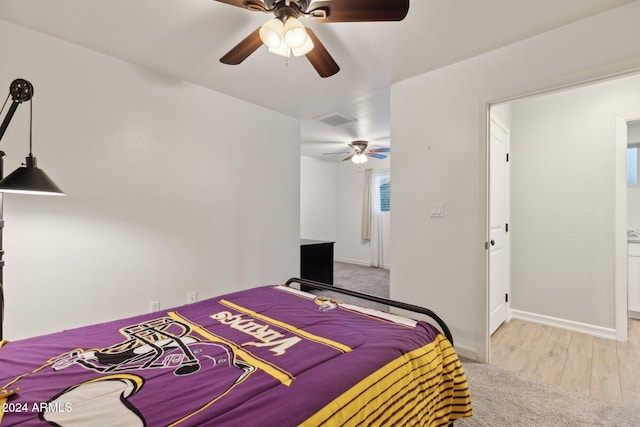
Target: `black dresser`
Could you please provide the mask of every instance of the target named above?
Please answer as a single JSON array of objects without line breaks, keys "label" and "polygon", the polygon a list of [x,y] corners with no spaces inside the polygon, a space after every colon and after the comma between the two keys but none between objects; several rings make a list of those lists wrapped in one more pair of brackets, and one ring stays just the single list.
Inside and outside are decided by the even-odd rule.
[{"label": "black dresser", "polygon": [[[333,285],[334,242],[328,241],[313,240],[307,239],[301,239],[300,244],[301,248],[300,257],[301,263],[300,270],[301,278],[307,279]],[[306,290],[303,286],[303,290]]]}]

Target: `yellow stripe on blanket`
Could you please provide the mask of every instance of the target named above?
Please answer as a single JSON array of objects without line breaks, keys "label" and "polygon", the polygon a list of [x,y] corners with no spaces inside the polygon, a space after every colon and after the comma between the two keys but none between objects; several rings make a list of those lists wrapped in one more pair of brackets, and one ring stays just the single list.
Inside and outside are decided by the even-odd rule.
[{"label": "yellow stripe on blanket", "polygon": [[440,334],[433,342],[397,358],[367,377],[335,399],[300,425],[305,427],[318,426],[354,426],[359,425],[382,426],[428,426],[449,425],[453,420],[473,415],[466,377],[456,353],[447,339]]}]

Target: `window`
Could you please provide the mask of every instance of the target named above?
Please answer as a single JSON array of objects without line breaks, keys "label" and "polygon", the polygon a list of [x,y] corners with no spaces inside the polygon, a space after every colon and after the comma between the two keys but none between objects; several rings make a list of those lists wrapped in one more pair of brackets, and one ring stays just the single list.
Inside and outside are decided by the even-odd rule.
[{"label": "window", "polygon": [[384,176],[380,178],[380,183],[379,187],[380,193],[380,212],[390,212],[390,176]]},{"label": "window", "polygon": [[626,166],[627,174],[627,186],[634,186],[638,185],[638,146],[629,146],[627,149],[627,168]]}]

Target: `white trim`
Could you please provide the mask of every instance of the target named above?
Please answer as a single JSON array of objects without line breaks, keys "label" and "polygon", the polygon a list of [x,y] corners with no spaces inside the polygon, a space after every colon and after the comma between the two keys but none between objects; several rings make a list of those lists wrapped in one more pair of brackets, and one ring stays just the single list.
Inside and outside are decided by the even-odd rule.
[{"label": "white trim", "polygon": [[334,257],[334,261],[352,264],[364,266],[370,266],[369,262],[367,261],[363,261],[350,259],[346,258]]},{"label": "white trim", "polygon": [[469,347],[462,345],[461,345],[456,342],[454,346],[456,352],[459,357],[475,361],[479,361],[479,354],[477,350],[472,349]]},{"label": "white trim", "polygon": [[484,205],[485,235],[484,265],[484,291],[480,302],[484,310],[482,322],[478,322],[477,329],[478,336],[485,338],[478,342],[477,356],[476,360],[482,363],[489,363],[491,348],[490,342],[491,334],[489,333],[490,327],[490,298],[490,278],[489,274],[490,264],[489,260],[490,252],[487,245],[490,240],[490,191],[489,187],[490,161],[490,154],[489,150],[490,138],[491,107],[493,102],[486,99],[482,101],[482,122],[480,128],[480,137],[479,141],[483,141],[480,147],[481,152],[481,156],[484,160],[481,164],[482,169],[481,173],[484,178],[481,189],[485,196],[483,200]]},{"label": "white trim", "polygon": [[[334,261],[352,264],[375,268],[371,265],[371,263],[367,261],[365,261],[355,260],[346,258],[334,257]],[[384,264],[382,268],[386,269],[390,269],[392,267],[388,264]]]},{"label": "white trim", "polygon": [[616,330],[612,328],[607,328],[599,326],[587,324],[559,318],[533,313],[512,309],[511,314],[512,318],[517,319],[524,320],[545,325],[594,336],[607,339],[616,340]]}]

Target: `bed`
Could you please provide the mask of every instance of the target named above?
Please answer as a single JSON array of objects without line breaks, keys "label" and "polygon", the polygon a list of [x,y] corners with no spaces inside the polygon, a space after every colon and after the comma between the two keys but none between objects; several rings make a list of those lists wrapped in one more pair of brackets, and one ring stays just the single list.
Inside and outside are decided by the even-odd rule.
[{"label": "bed", "polygon": [[430,426],[447,425],[472,413],[467,382],[446,324],[429,310],[351,291],[344,293],[432,316],[438,327],[425,322],[341,302],[336,299],[295,289],[300,283],[306,288],[340,290],[313,281],[292,278],[284,285],[258,287],[167,310],[3,344],[0,349],[1,425],[114,426],[255,426],[417,425]]}]

